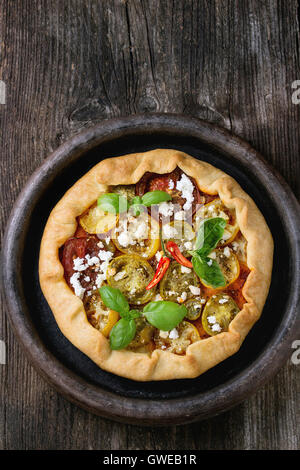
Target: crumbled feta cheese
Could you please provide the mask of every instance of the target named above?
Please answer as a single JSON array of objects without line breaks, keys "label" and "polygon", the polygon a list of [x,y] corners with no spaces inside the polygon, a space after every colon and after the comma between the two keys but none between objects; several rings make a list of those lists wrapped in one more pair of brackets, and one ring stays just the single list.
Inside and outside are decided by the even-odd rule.
[{"label": "crumbled feta cheese", "polygon": [[99,241],[97,244],[98,247],[100,248],[104,248],[104,245],[102,241]]},{"label": "crumbled feta cheese", "polygon": [[193,305],[195,309],[200,309],[202,306],[200,303],[199,304],[195,304]]},{"label": "crumbled feta cheese", "polygon": [[138,224],[136,228],[135,226],[134,233],[134,238],[136,239],[145,238],[145,236],[147,232],[148,228],[146,222],[142,221],[139,223]]},{"label": "crumbled feta cheese", "polygon": [[224,249],[224,254],[228,259],[230,256],[230,250],[228,246],[227,245]]},{"label": "crumbled feta cheese", "polygon": [[154,301],[162,301],[163,299],[160,294],[156,294],[155,299],[154,297]]},{"label": "crumbled feta cheese", "polygon": [[158,207],[159,213],[163,215],[165,217],[170,217],[173,215],[174,209],[174,204],[171,202],[161,202]]},{"label": "crumbled feta cheese", "polygon": [[187,274],[191,272],[191,268],[186,267],[181,265],[181,273],[187,273]]},{"label": "crumbled feta cheese", "polygon": [[169,224],[167,224],[163,226],[163,234],[164,238],[168,238],[166,239],[173,238],[177,238],[177,232],[176,228],[175,228]]},{"label": "crumbled feta cheese", "polygon": [[113,256],[113,252],[110,251],[100,250],[98,254],[99,259],[102,261],[110,261]]},{"label": "crumbled feta cheese", "polygon": [[162,257],[162,256],[161,252],[158,251],[155,255],[156,261],[159,262]]},{"label": "crumbled feta cheese", "polygon": [[207,265],[210,266],[212,265],[213,261],[211,258],[208,262],[207,260]]},{"label": "crumbled feta cheese", "polygon": [[219,304],[223,304],[228,302],[228,298],[222,298],[219,300]]},{"label": "crumbled feta cheese", "polygon": [[100,261],[98,257],[97,256],[93,256],[91,259],[90,256],[87,260],[89,266],[93,266],[94,265],[99,264]]},{"label": "crumbled feta cheese", "polygon": [[167,331],[160,330],[159,335],[161,337],[165,339],[168,338],[169,334],[169,332]]},{"label": "crumbled feta cheese", "polygon": [[221,326],[217,323],[216,323],[212,325],[211,330],[215,332],[216,330],[216,332],[220,332],[222,330]]},{"label": "crumbled feta cheese", "polygon": [[114,280],[117,281],[118,281],[124,278],[125,275],[126,277],[126,273],[125,271],[121,271],[119,272],[114,276]]},{"label": "crumbled feta cheese", "polygon": [[106,274],[98,274],[96,278],[95,283],[97,288],[100,288],[102,284],[106,279]]},{"label": "crumbled feta cheese", "polygon": [[182,211],[177,211],[174,216],[174,219],[177,220],[185,220],[185,214],[184,210],[180,210]]},{"label": "crumbled feta cheese", "polygon": [[215,253],[214,251],[210,253],[209,258],[214,259],[216,259],[216,251]]},{"label": "crumbled feta cheese", "polygon": [[239,246],[238,242],[234,241],[233,240],[232,246],[234,251],[238,251],[239,247]]},{"label": "crumbled feta cheese", "polygon": [[184,302],[186,300],[187,296],[187,292],[182,292],[181,296],[177,297],[177,301],[180,302]]},{"label": "crumbled feta cheese", "polygon": [[188,241],[184,243],[184,246],[186,250],[192,250],[193,246],[192,242]]},{"label": "crumbled feta cheese", "polygon": [[171,339],[175,339],[179,338],[179,336],[178,332],[176,328],[172,329],[169,333],[169,338]]},{"label": "crumbled feta cheese", "polygon": [[182,197],[187,200],[183,206],[183,210],[189,210],[191,207],[194,200],[193,192],[194,190],[194,186],[189,178],[183,173],[180,179],[180,180],[177,181],[176,185],[176,189],[181,192]]},{"label": "crumbled feta cheese", "polygon": [[200,295],[201,290],[200,289],[199,287],[191,285],[189,285],[189,288],[192,294],[195,295]]},{"label": "crumbled feta cheese", "polygon": [[74,271],[78,271],[79,272],[84,271],[87,267],[88,266],[84,263],[86,259],[77,257],[73,261],[73,267]]},{"label": "crumbled feta cheese", "polygon": [[209,316],[207,318],[209,324],[215,324],[216,322],[216,317],[213,315]]},{"label": "crumbled feta cheese", "polygon": [[108,245],[110,242],[111,237],[110,239],[110,237],[106,237],[105,240],[106,244]]},{"label": "crumbled feta cheese", "polygon": [[85,291],[85,288],[82,287],[79,280],[80,274],[80,272],[77,272],[73,274],[70,279],[70,283],[74,289],[75,295],[82,299]]},{"label": "crumbled feta cheese", "polygon": [[84,279],[84,281],[89,282],[90,282],[90,277],[89,276],[85,276]]},{"label": "crumbled feta cheese", "polygon": [[121,246],[126,247],[132,242],[132,240],[128,232],[125,231],[121,233],[117,238],[118,241]]},{"label": "crumbled feta cheese", "polygon": [[175,188],[174,187],[174,181],[171,179],[170,179],[168,184],[168,188],[171,189]]}]

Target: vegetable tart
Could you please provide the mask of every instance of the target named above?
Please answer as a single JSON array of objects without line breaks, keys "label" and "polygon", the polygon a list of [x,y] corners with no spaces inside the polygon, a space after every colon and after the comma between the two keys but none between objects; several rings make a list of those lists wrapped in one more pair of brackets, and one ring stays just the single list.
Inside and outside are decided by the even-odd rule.
[{"label": "vegetable tart", "polygon": [[197,377],[238,351],[247,334],[261,315],[270,285],[273,255],[273,239],[263,216],[253,201],[233,178],[208,163],[200,161],[180,151],[169,149],[157,149],[148,152],[105,159],[95,166],[71,187],[50,213],[41,242],[39,265],[40,285],[62,333],[79,349],[104,370],[137,381],[166,380]]}]

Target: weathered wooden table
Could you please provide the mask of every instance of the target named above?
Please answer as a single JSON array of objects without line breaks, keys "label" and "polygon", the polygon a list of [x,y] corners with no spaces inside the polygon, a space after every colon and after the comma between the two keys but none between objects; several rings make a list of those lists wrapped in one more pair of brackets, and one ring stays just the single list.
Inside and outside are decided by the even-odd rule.
[{"label": "weathered wooden table", "polygon": [[[294,98],[292,84],[300,78],[300,5],[298,0],[235,1],[231,0],[113,0],[0,0],[0,80],[3,102],[3,81],[6,86],[6,104],[0,104],[1,132],[1,170],[2,190],[1,217],[3,230],[12,205],[30,175],[53,149],[83,128],[107,118],[145,112],[176,112],[202,118],[223,126],[252,144],[285,177],[299,198],[300,194],[300,106]],[[289,362],[271,382],[250,399],[229,412],[204,422],[179,427],[143,428],[110,422],[82,411],[54,392],[30,366],[13,335],[2,304],[0,328],[0,339],[6,343],[7,365],[0,365],[0,449],[300,449],[300,367]]]}]

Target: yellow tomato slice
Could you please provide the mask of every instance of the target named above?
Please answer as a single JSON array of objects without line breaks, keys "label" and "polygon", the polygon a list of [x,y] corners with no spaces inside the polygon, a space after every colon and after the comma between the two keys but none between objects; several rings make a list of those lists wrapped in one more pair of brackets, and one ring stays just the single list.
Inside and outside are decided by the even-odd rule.
[{"label": "yellow tomato slice", "polygon": [[100,328],[101,333],[106,337],[108,337],[112,328],[116,324],[119,319],[119,313],[113,310],[110,310],[108,316],[107,321],[105,325],[101,330]]},{"label": "yellow tomato slice", "polygon": [[154,219],[147,214],[142,214],[136,217],[129,214],[119,219],[119,225],[116,229],[112,240],[119,251],[126,254],[136,254],[146,259],[152,258],[158,250],[160,245],[159,234],[159,225]]},{"label": "yellow tomato slice", "polygon": [[95,291],[91,296],[85,299],[85,309],[89,322],[105,336],[108,337],[111,330],[115,323],[119,320],[119,316],[118,312],[108,309],[103,302],[100,296],[99,292]]},{"label": "yellow tomato slice", "polygon": [[235,302],[229,295],[225,294],[218,294],[212,296],[205,305],[204,310],[202,316],[202,323],[203,327],[207,334],[211,336],[218,334],[222,332],[227,331],[230,323],[234,318],[240,310]]},{"label": "yellow tomato slice", "polygon": [[236,218],[235,211],[226,207],[223,203],[220,198],[217,198],[201,207],[197,212],[195,216],[195,220],[196,230],[198,231],[200,223],[205,219],[217,217],[221,217],[225,219],[227,223],[224,232],[222,240],[219,242],[218,246],[223,246],[227,245],[233,241],[239,231],[239,227]]},{"label": "yellow tomato slice", "polygon": [[174,330],[176,330],[178,337],[174,338],[169,336],[171,332],[162,332],[158,330],[155,335],[154,340],[157,348],[170,352],[181,355],[186,353],[187,347],[192,344],[201,339],[198,331],[196,327],[191,323],[186,321],[182,321]]},{"label": "yellow tomato slice", "polygon": [[[222,272],[226,282],[226,285],[219,288],[213,288],[216,290],[225,289],[231,284],[239,277],[240,269],[240,265],[237,257],[230,248],[226,246],[226,247],[214,250],[209,256],[217,262]],[[211,287],[210,285],[206,284],[204,280],[201,279],[202,284],[206,287]]]},{"label": "yellow tomato slice", "polygon": [[105,212],[96,205],[90,208],[89,210],[79,217],[79,222],[83,229],[87,232],[91,234],[100,234],[109,232],[110,230],[114,228],[117,222],[118,217],[116,214]]}]

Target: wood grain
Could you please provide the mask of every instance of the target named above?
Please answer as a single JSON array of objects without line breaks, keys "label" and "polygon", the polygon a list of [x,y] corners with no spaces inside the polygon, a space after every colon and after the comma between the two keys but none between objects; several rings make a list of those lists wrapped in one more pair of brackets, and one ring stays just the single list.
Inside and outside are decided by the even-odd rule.
[{"label": "wood grain", "polygon": [[[83,128],[111,117],[153,111],[183,113],[215,122],[250,142],[287,180],[299,198],[300,194],[300,106],[292,103],[292,82],[300,77],[300,5],[298,0],[283,1],[183,0],[101,0],[0,0],[0,78],[7,84],[7,105],[0,105],[1,133],[1,155],[0,164],[2,199],[0,216],[2,232],[14,201],[30,175],[53,149]],[[158,430],[113,423],[82,411],[54,392],[29,365],[13,336],[5,314],[5,306],[2,301],[0,338],[6,342],[8,364],[0,366],[0,449],[299,449],[300,397],[300,367],[289,363],[272,381],[249,400],[229,412],[205,422],[179,427],[166,427]]]}]

